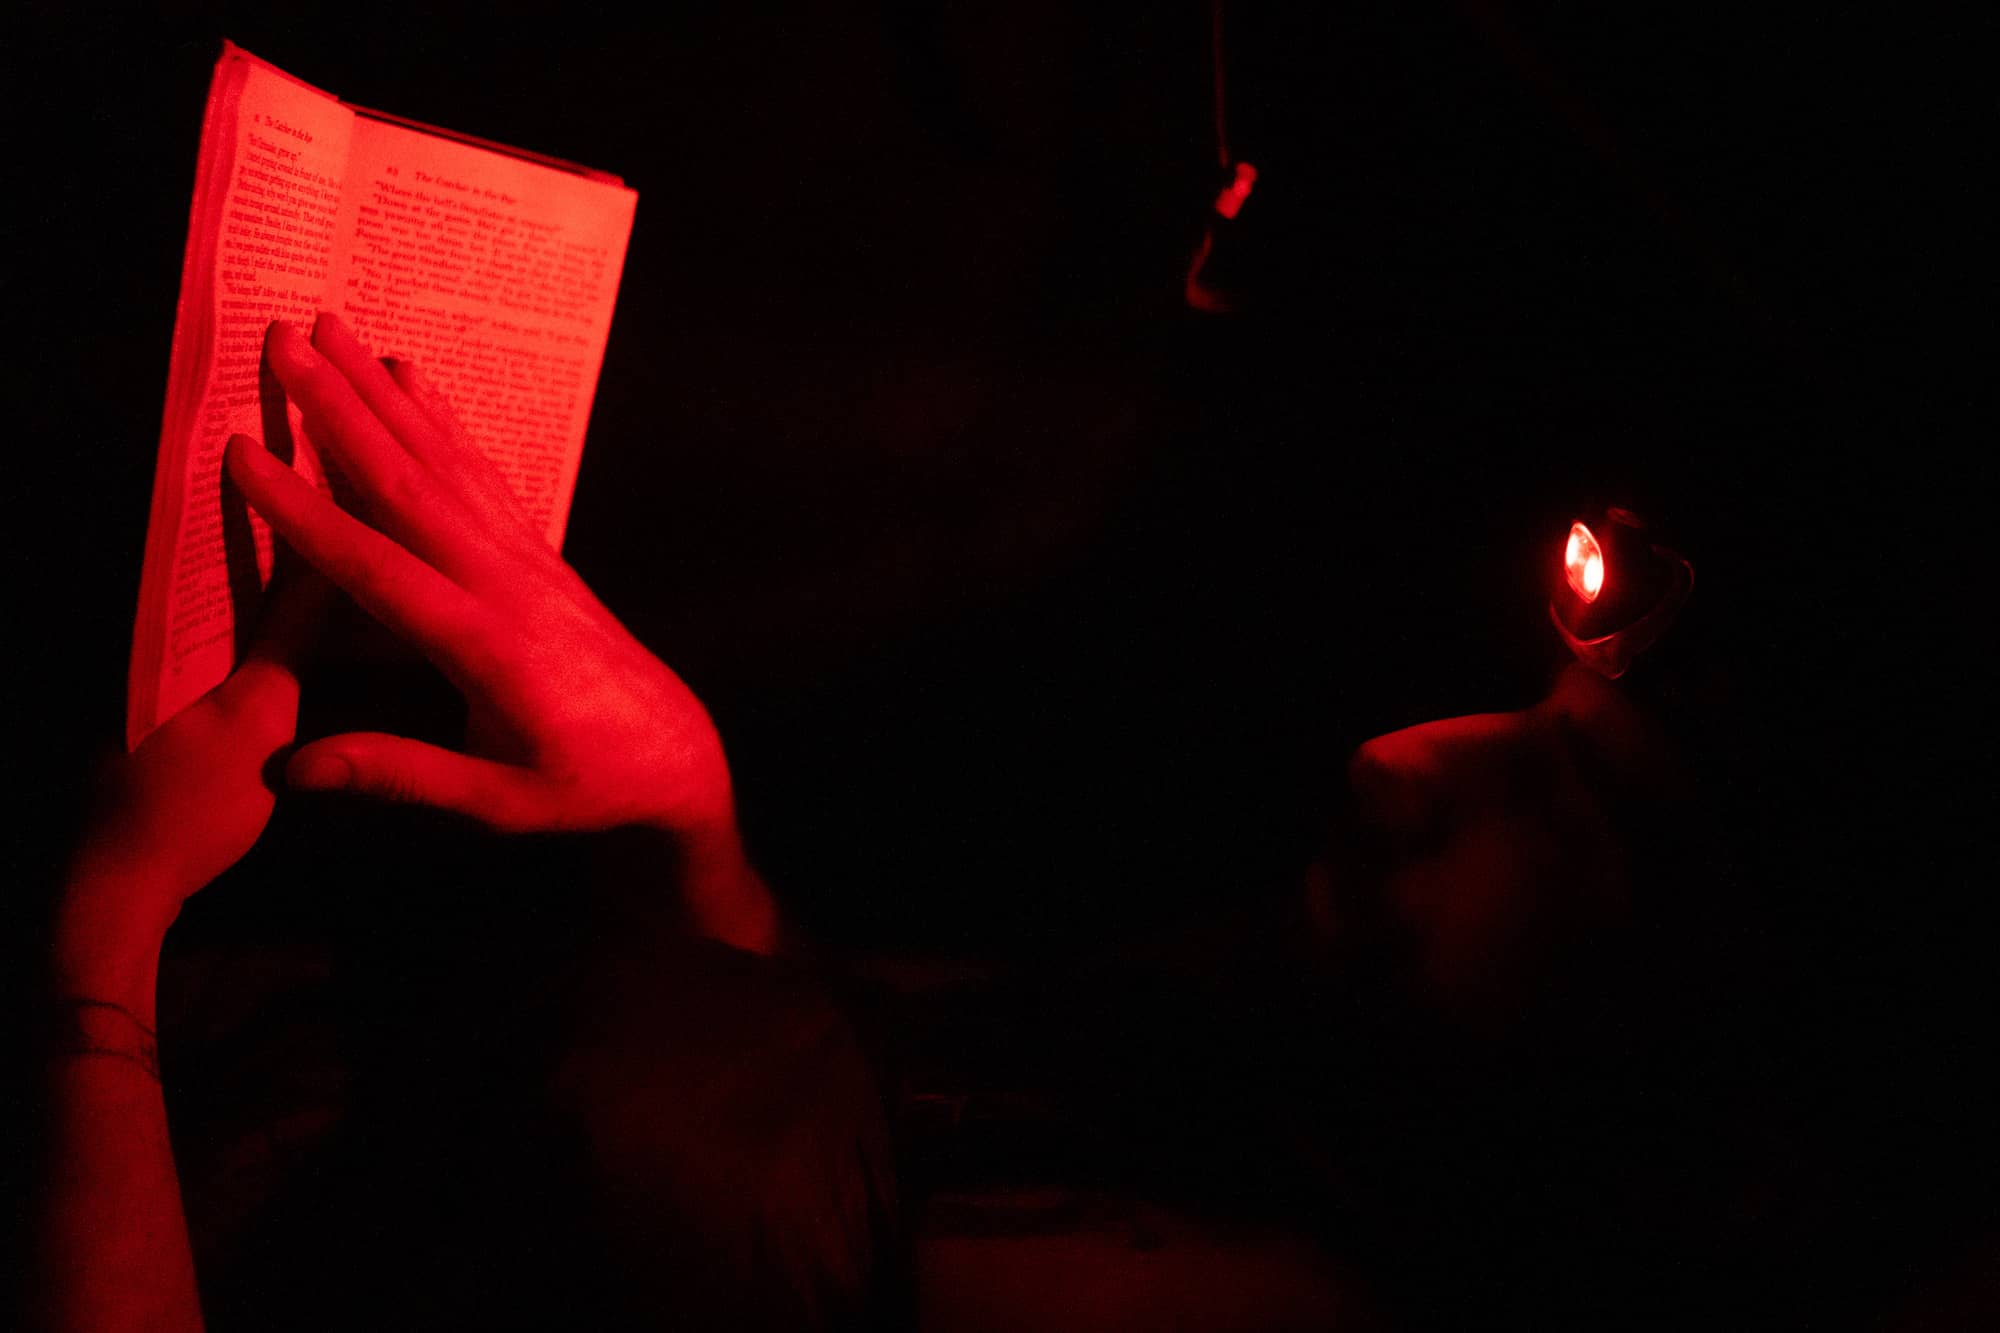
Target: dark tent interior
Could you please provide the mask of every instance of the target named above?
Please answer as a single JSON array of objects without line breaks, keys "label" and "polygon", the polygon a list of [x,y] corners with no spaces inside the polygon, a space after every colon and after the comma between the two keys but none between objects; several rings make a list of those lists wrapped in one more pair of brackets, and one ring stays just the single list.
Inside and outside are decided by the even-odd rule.
[{"label": "dark tent interior", "polygon": [[[101,758],[114,753],[202,103],[223,37],[346,100],[618,172],[639,203],[563,556],[708,705],[728,749],[746,842],[868,1057],[894,1145],[907,1317],[928,1328],[1968,1327],[1996,1309],[1993,1161],[1976,1070],[1991,1055],[1979,883],[1955,845],[1977,823],[1966,698],[1977,479],[1928,415],[1971,398],[1948,358],[1917,350],[1942,327],[1957,184],[1908,149],[1935,117],[1890,88],[1923,71],[1887,18],[1778,7],[1447,0],[1413,4],[983,3],[402,6],[293,0],[281,5],[33,6],[7,24],[15,172],[9,399],[22,404],[14,759],[18,797],[8,1008],[32,1015],[42,912]],[[287,798],[257,850],[182,912],[162,970],[168,1101],[212,1325],[306,1328],[352,1299],[370,1327],[524,1327],[563,1307],[583,1326],[619,1326],[588,1284],[599,1242],[552,1220],[531,1131],[505,1110],[548,983],[629,864],[615,838],[497,838],[423,809]],[[1533,705],[1568,658],[1548,621],[1549,575],[1570,519],[1617,504],[1653,517],[1700,571],[1677,645],[1700,663],[1691,818],[1724,850],[1676,860],[1641,1021],[1558,1020],[1531,1042],[1464,1053],[1278,966],[1283,916],[1348,796],[1348,756],[1368,738],[1428,720]],[[451,687],[414,656],[381,656],[307,684],[302,733],[370,727],[452,741],[464,721]],[[1218,136],[1258,177],[1238,217],[1217,218]],[[715,959],[689,964],[679,1003],[728,1008],[735,974]],[[1192,310],[1185,277],[1203,236],[1232,311]]]}]

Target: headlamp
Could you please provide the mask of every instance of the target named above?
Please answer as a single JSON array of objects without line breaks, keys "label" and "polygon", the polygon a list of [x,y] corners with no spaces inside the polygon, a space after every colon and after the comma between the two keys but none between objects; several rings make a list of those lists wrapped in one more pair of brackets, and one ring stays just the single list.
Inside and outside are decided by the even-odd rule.
[{"label": "headlamp", "polygon": [[1679,553],[1652,540],[1645,521],[1629,510],[1610,507],[1597,522],[1573,522],[1562,547],[1561,574],[1550,599],[1550,615],[1565,644],[1579,661],[1609,680],[1622,676],[1635,658],[1660,640],[1693,590],[1694,572],[1691,563]]}]

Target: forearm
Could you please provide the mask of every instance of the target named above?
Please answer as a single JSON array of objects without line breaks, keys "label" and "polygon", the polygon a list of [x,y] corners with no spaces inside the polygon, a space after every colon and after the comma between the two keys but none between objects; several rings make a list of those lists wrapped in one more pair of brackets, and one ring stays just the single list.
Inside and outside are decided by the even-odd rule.
[{"label": "forearm", "polygon": [[48,1149],[38,1203],[38,1254],[33,1288],[44,1325],[51,1330],[191,1330],[203,1326],[189,1241],[167,1126],[154,1033],[154,989],[159,944],[145,932],[117,928],[111,906],[124,897],[115,885],[98,882],[65,894],[55,936],[44,1049]]},{"label": "forearm", "polygon": [[70,1052],[51,1056],[48,1178],[44,1183],[36,1288],[45,1324],[50,1330],[108,1333],[128,1329],[194,1330],[203,1327],[194,1271],[159,1082],[151,1070],[126,1054]]},{"label": "forearm", "polygon": [[34,1217],[38,1251],[30,1285],[43,1326],[62,1330],[191,1330],[202,1326],[189,1238],[169,1136],[155,1041],[155,993],[161,943],[188,898],[239,860],[263,832],[275,802],[266,774],[295,731],[298,691],[296,671],[320,603],[310,580],[278,584],[246,656],[227,680],[158,728],[136,749],[106,767],[92,817],[54,902],[43,1001],[42,1091],[49,1118]]}]

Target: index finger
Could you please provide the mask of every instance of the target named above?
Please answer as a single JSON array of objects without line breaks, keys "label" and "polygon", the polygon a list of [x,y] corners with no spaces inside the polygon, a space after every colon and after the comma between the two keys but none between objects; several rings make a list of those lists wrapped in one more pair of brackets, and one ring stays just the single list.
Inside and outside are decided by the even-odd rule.
[{"label": "index finger", "polygon": [[332,602],[333,588],[326,578],[302,559],[281,559],[278,568],[265,592],[254,634],[244,661],[267,661],[294,673],[308,656]]},{"label": "index finger", "polygon": [[490,641],[490,618],[472,595],[386,537],[340,509],[248,436],[238,435],[230,439],[225,457],[230,473],[254,508],[297,553],[391,631],[423,652],[456,683],[463,685],[476,677]]},{"label": "index finger", "polygon": [[[370,517],[391,536],[453,577],[463,577],[495,564],[495,548],[461,504],[443,488],[356,390],[347,369],[322,354],[290,327],[274,321],[265,342],[269,363],[288,396],[299,405],[313,442],[331,454],[368,505]],[[387,371],[365,358],[355,372],[387,379]]]}]

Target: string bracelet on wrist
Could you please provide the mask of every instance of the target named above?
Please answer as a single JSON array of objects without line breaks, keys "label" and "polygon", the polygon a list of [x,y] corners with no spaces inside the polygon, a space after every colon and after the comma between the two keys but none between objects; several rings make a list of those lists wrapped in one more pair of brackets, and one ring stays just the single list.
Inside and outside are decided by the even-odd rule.
[{"label": "string bracelet on wrist", "polygon": [[156,1081],[160,1079],[157,1034],[123,1006],[105,1001],[65,996],[56,1001],[45,1035],[44,1053],[49,1060],[91,1057],[121,1059],[137,1065]]}]

